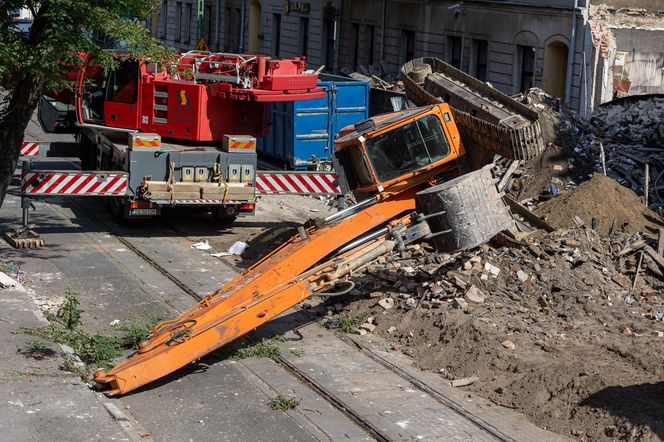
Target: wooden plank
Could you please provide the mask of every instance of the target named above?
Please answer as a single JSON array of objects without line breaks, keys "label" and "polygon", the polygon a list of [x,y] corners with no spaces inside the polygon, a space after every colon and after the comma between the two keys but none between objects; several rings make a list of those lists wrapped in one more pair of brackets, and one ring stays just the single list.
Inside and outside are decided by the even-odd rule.
[{"label": "wooden plank", "polygon": [[514,160],[510,165],[498,184],[498,191],[503,192],[507,185],[509,180],[521,163],[521,160]]},{"label": "wooden plank", "polygon": [[644,181],[644,190],[645,202],[645,206],[648,207],[649,203],[649,180],[650,182],[649,175],[649,164],[646,163],[644,172],[645,176]]},{"label": "wooden plank", "polygon": [[643,249],[648,253],[648,254],[660,267],[660,268],[664,270],[664,257],[663,257],[656,252],[652,247],[646,245]]},{"label": "wooden plank", "polygon": [[664,228],[659,228],[658,231],[658,242],[657,251],[658,255],[663,256],[664,256]]},{"label": "wooden plank", "polygon": [[506,195],[503,198],[513,212],[521,216],[529,222],[535,227],[540,228],[548,232],[552,232],[557,230],[547,222],[532,212],[526,207],[521,204],[517,201]]}]

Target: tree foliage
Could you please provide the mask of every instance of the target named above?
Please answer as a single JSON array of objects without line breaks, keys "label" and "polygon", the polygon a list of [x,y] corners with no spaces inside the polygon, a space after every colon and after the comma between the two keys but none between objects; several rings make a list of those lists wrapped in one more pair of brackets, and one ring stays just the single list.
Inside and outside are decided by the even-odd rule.
[{"label": "tree foliage", "polygon": [[[150,36],[148,31],[141,23],[161,4],[161,0],[71,0],[9,1],[2,0],[4,13],[0,13],[0,85],[5,89],[0,116],[0,206],[2,205],[8,184],[16,164],[24,131],[43,91],[56,91],[73,86],[67,79],[67,71],[80,62],[79,53],[83,52],[92,54],[101,66],[112,69],[116,64],[110,52],[104,50],[109,44],[126,50],[129,55],[162,61],[171,57],[173,53]],[[34,18],[28,36],[18,32],[9,13],[12,9],[26,7],[31,10]]]}]

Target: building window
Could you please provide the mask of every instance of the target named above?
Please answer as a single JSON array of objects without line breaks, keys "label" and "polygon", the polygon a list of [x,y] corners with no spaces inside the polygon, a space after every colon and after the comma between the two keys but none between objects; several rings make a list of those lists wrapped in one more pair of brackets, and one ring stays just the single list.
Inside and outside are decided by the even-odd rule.
[{"label": "building window", "polygon": [[353,23],[351,26],[351,39],[352,43],[351,52],[351,64],[353,69],[355,70],[359,63],[359,24]]},{"label": "building window", "polygon": [[224,26],[223,47],[225,52],[230,52],[231,24],[232,10],[229,6],[225,8],[224,21],[225,21]]},{"label": "building window", "polygon": [[184,43],[186,44],[190,43],[191,37],[191,31],[192,9],[192,4],[189,3],[185,5],[185,14],[183,22],[184,25],[183,36]]},{"label": "building window", "polygon": [[369,67],[374,64],[374,49],[375,27],[372,25],[367,25],[365,29],[365,38],[364,42],[365,54],[365,61]]},{"label": "building window", "polygon": [[334,70],[335,46],[335,42],[336,22],[332,20],[324,20],[323,26],[325,39],[324,51],[325,51],[324,57],[326,69],[329,70]]},{"label": "building window", "polygon": [[404,63],[413,59],[415,50],[415,32],[411,30],[402,30],[401,35],[401,45],[400,56],[401,54],[400,64],[404,64]]},{"label": "building window", "polygon": [[461,69],[462,53],[462,38],[455,36],[447,36],[447,62],[456,68]]},{"label": "building window", "polygon": [[275,57],[280,57],[281,33],[281,14],[273,14],[273,27],[272,31],[273,35],[273,53]]},{"label": "building window", "polygon": [[485,40],[480,40],[472,39],[472,56],[471,75],[481,81],[487,81],[487,70],[488,48],[488,42]]},{"label": "building window", "polygon": [[299,22],[299,43],[300,55],[307,57],[308,48],[309,32],[309,17],[300,17]]},{"label": "building window", "polygon": [[160,38],[164,39],[167,35],[168,8],[168,4],[165,0],[161,5],[160,9],[159,18],[159,32]]},{"label": "building window", "polygon": [[203,36],[205,37],[207,44],[211,44],[212,40],[212,36],[211,34],[213,25],[212,24],[213,17],[212,16],[212,6],[206,4],[204,11],[205,16],[204,17],[204,23]]},{"label": "building window", "polygon": [[520,65],[519,86],[522,93],[526,91],[534,86],[534,75],[535,47],[517,45],[517,56],[519,57]]},{"label": "building window", "polygon": [[182,35],[182,14],[183,6],[182,2],[177,2],[176,5],[176,13],[175,20],[176,18],[175,27],[175,41],[177,42],[181,41]]}]

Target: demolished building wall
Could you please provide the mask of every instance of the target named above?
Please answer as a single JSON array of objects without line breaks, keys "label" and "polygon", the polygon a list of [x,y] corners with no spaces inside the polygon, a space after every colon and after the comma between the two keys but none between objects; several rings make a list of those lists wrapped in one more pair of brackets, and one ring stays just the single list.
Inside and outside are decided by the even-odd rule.
[{"label": "demolished building wall", "polygon": [[[589,19],[595,53],[594,74],[594,91],[590,109],[595,109],[597,105],[624,96],[644,94],[664,93],[664,13],[647,9],[624,8],[620,9],[603,4],[591,6]],[[620,2],[608,2],[621,5],[625,3],[646,5],[648,1]]]}]

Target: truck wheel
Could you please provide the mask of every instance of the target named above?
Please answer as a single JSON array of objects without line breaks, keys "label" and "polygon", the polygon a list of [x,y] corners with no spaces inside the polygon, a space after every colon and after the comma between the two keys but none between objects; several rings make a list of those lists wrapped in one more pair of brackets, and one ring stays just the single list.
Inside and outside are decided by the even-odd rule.
[{"label": "truck wheel", "polygon": [[237,214],[233,213],[228,213],[227,208],[220,207],[222,208],[217,208],[212,210],[212,215],[216,222],[222,225],[231,225],[237,218]]},{"label": "truck wheel", "polygon": [[123,197],[108,197],[108,207],[112,217],[118,224],[123,224],[127,222],[127,218],[125,216],[126,207],[125,205],[125,201]]}]

